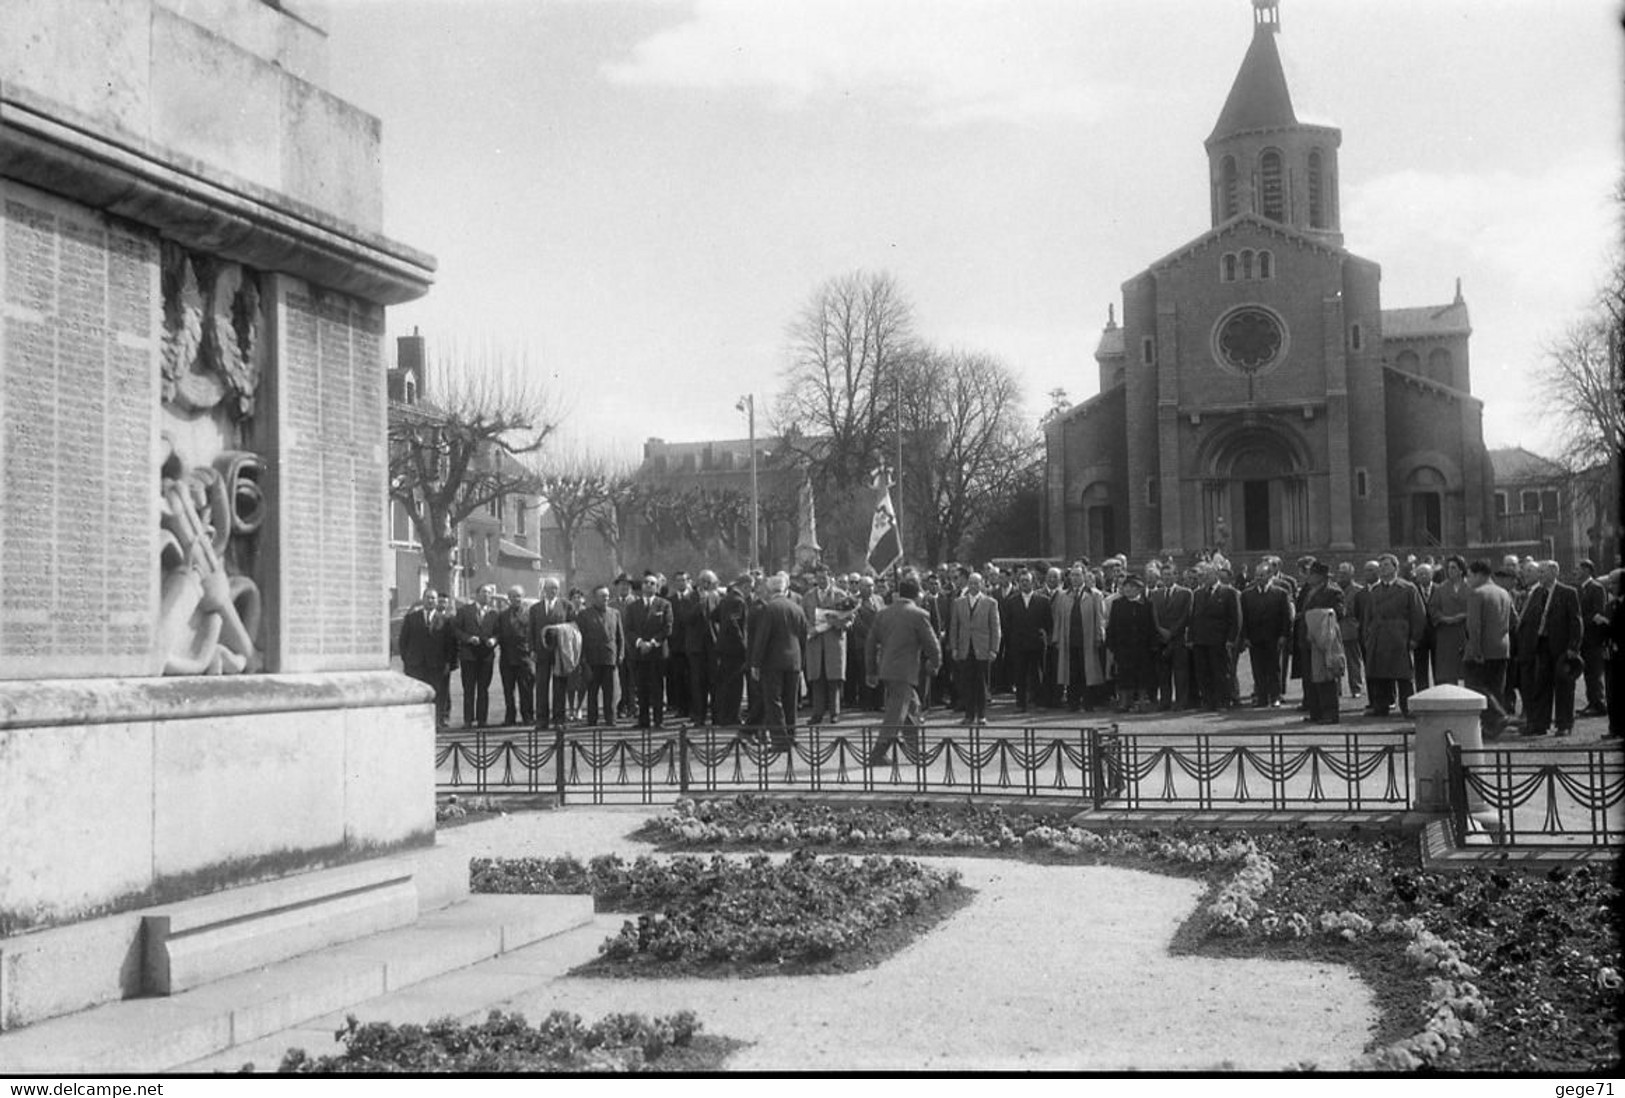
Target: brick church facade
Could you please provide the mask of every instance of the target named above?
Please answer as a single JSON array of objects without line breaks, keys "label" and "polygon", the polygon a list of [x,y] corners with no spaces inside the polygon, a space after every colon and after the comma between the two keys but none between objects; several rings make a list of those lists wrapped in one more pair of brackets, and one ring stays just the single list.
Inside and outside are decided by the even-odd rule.
[{"label": "brick church facade", "polygon": [[1255,0],[1253,38],[1212,134],[1206,139],[1213,227],[1123,283],[1122,324],[1110,315],[1096,352],[1101,392],[1052,420],[1046,431],[1046,553],[1056,559],[1223,548],[1231,555],[1471,546],[1493,539],[1493,476],[1482,437],[1482,402],[1470,392],[1468,311],[1457,282],[1454,300],[1431,307],[1384,309],[1379,264],[1345,250],[1339,212],[1338,129],[1295,114],[1278,50],[1279,18],[1275,0]]}]

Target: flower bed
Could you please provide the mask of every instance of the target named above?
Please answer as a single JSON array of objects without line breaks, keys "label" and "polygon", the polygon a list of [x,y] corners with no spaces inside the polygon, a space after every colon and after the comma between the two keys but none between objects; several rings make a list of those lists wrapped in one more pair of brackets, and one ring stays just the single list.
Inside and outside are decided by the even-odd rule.
[{"label": "flower bed", "polygon": [[640,912],[600,947],[600,957],[579,971],[589,975],[750,975],[847,971],[876,963],[968,901],[970,892],[959,884],[959,874],[899,858],[820,858],[803,848],[777,864],[763,854],[746,859],[679,857],[664,861],[644,856],[629,864],[611,854],[583,864],[573,858],[474,859],[470,884],[475,892],[520,893],[591,893],[599,910]]},{"label": "flower bed", "polygon": [[1420,873],[1415,841],[1374,836],[1328,837],[1297,829],[1257,833],[1176,831],[1090,832],[1071,826],[1065,818],[971,806],[933,807],[908,802],[893,808],[841,808],[744,796],[729,800],[679,801],[670,814],[651,822],[643,836],[674,846],[755,848],[781,846],[1003,856],[1070,864],[1116,864],[1208,877],[1210,892],[1173,942],[1176,952],[1292,958],[1349,964],[1372,986],[1382,1015],[1371,1053],[1357,1066],[1387,1070],[1432,1069],[1570,1074],[1620,1067],[1620,889],[1588,868],[1533,876],[1483,867],[1446,875]]},{"label": "flower bed", "polygon": [[663,1072],[686,1073],[716,1071],[738,1042],[698,1036],[701,1025],[689,1011],[650,1020],[639,1014],[612,1014],[589,1026],[577,1015],[556,1011],[533,1027],[520,1015],[493,1011],[484,1023],[466,1026],[446,1018],[426,1025],[359,1024],[354,1016],[348,1017],[346,1027],[335,1035],[346,1045],[343,1053],[313,1058],[300,1049],[289,1050],[277,1070],[283,1074],[490,1073],[494,1074]]}]

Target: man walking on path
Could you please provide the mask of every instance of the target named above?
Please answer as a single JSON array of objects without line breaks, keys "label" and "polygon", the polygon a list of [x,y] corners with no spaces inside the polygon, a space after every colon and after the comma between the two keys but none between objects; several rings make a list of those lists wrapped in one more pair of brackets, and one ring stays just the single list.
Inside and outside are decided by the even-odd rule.
[{"label": "man walking on path", "polygon": [[866,656],[867,678],[870,685],[884,684],[885,708],[880,733],[866,761],[869,766],[883,765],[901,730],[914,748],[918,746],[918,731],[923,725],[916,686],[922,665],[933,676],[940,665],[942,650],[928,612],[916,603],[920,595],[919,581],[910,574],[899,581],[896,599],[877,615],[868,639]]}]

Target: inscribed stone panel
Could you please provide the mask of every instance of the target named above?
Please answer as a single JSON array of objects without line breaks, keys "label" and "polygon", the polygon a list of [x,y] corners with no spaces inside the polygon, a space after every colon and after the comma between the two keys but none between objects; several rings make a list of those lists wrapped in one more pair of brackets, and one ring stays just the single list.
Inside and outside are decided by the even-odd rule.
[{"label": "inscribed stone panel", "polygon": [[276,668],[285,671],[376,669],[387,665],[387,585],[380,548],[385,544],[385,425],[381,371],[382,309],[283,277],[277,280],[276,438],[279,498],[276,504],[281,610]]},{"label": "inscribed stone panel", "polygon": [[153,235],[29,188],[0,181],[0,678],[144,675],[160,671],[154,624],[158,611],[157,450],[159,291],[158,244]]}]

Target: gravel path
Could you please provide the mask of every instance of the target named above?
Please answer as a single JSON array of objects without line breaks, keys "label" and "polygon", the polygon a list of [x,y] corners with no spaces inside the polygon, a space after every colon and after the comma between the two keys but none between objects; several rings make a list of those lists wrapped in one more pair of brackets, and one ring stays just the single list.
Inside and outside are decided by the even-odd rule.
[{"label": "gravel path", "polygon": [[[1281,1070],[1307,1060],[1329,1070],[1343,1069],[1363,1051],[1376,1016],[1371,994],[1351,970],[1337,965],[1168,956],[1167,945],[1204,890],[1199,882],[1109,867],[1047,867],[993,859],[922,858],[958,869],[977,894],[972,903],[913,945],[872,970],[836,976],[726,980],[629,980],[566,978],[509,1004],[533,1019],[562,1008],[592,1018],[611,1011],[696,1011],[708,1032],[751,1043],[727,1062],[732,1069],[753,1071],[1156,1070]],[[507,817],[442,832],[440,841],[477,855],[638,854],[651,848],[624,837],[652,813],[644,808],[572,808]],[[610,914],[599,919],[607,937],[624,917]]]}]

